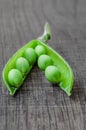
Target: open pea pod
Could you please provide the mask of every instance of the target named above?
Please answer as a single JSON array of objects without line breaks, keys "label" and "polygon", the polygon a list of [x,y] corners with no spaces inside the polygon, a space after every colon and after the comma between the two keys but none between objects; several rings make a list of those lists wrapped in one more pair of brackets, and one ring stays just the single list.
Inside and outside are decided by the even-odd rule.
[{"label": "open pea pod", "polygon": [[53,65],[57,67],[61,73],[61,79],[59,83],[59,85],[67,94],[69,97],[71,94],[72,89],[73,85],[74,77],[72,70],[69,65],[59,54],[46,44],[47,42],[51,37],[50,28],[48,22],[45,26],[44,30],[44,34],[42,36],[35,40],[30,41],[30,42],[25,45],[14,54],[9,60],[5,66],[3,70],[2,75],[3,81],[6,87],[9,91],[11,95],[14,95],[16,91],[20,88],[27,75],[30,71],[34,65],[35,63],[29,65],[29,68],[26,73],[22,74],[23,76],[21,77],[23,77],[21,82],[17,87],[11,84],[10,83],[8,79],[8,77],[9,71],[16,68],[16,65],[15,64],[17,59],[21,57],[24,57],[24,53],[27,48],[33,48],[35,51],[35,49],[38,45],[42,45],[46,50],[47,51],[47,55],[51,57],[53,61]]}]

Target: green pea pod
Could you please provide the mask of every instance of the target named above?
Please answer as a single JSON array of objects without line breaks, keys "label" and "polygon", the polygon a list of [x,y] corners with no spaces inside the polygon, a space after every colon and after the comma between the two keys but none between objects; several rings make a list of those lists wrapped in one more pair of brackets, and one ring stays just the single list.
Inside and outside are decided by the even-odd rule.
[{"label": "green pea pod", "polygon": [[29,66],[29,70],[24,74],[23,75],[23,80],[20,84],[19,82],[19,86],[16,87],[10,84],[8,78],[8,74],[10,70],[15,68],[15,64],[17,59],[21,57],[24,57],[24,51],[28,48],[33,48],[35,51],[35,49],[38,45],[42,45],[46,50],[47,51],[47,55],[51,57],[53,61],[53,66],[54,64],[57,68],[58,66],[58,68],[61,73],[61,78],[59,82],[59,85],[67,94],[69,96],[71,95],[72,85],[73,87],[74,76],[72,70],[67,62],[55,51],[50,47],[47,44],[46,46],[47,41],[51,38],[51,34],[49,25],[48,22],[45,26],[44,33],[42,36],[35,40],[30,41],[30,42],[25,45],[14,54],[9,60],[5,66],[3,70],[2,75],[3,81],[6,87],[9,91],[11,95],[14,95],[15,93],[20,87],[23,83],[23,82],[25,79],[27,75],[30,71],[31,70],[35,63],[34,64],[30,64]]}]

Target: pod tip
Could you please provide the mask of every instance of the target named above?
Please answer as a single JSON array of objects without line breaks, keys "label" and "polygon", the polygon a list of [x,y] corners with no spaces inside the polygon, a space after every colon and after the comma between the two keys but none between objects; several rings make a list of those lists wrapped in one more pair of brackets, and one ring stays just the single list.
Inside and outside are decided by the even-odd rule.
[{"label": "pod tip", "polygon": [[44,28],[44,32],[42,36],[38,38],[40,40],[46,43],[47,43],[47,41],[51,39],[51,31],[50,26],[48,22],[46,22]]}]

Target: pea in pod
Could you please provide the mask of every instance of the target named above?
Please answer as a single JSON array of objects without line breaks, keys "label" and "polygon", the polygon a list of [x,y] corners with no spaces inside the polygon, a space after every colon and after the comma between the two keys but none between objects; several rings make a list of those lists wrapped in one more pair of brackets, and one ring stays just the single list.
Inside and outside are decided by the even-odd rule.
[{"label": "pea in pod", "polygon": [[[20,88],[24,81],[27,75],[30,71],[38,59],[38,65],[44,72],[45,70],[45,77],[51,82],[56,81],[54,82],[58,83],[62,90],[64,90],[67,94],[69,96],[71,95],[72,87],[73,87],[74,77],[73,72],[71,68],[67,62],[59,54],[46,44],[47,42],[51,37],[51,33],[50,28],[48,23],[46,23],[44,30],[44,34],[40,37],[37,39],[31,41],[25,45],[14,54],[9,60],[5,66],[3,70],[2,75],[3,81],[6,87],[9,91],[11,95],[14,95],[19,88]],[[42,57],[44,60],[44,62],[47,64],[43,66],[41,62],[41,61]],[[43,58],[45,56],[42,55],[47,55],[47,57],[45,58]],[[48,64],[47,60],[48,58],[49,62]],[[19,81],[17,79],[18,77]],[[23,62],[22,60],[23,58]],[[55,74],[54,72],[55,70]],[[15,76],[16,74],[16,78]]]}]

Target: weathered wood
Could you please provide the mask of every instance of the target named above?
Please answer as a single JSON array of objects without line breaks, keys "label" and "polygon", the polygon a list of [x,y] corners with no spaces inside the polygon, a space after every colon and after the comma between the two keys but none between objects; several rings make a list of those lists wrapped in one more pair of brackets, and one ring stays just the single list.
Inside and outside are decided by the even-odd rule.
[{"label": "weathered wood", "polygon": [[[68,97],[60,88],[55,85],[49,83],[45,78],[43,72],[39,70],[37,66],[35,66],[25,81],[22,87],[14,97],[10,96],[8,92],[0,80],[0,130],[86,130],[86,1],[84,0],[26,0],[0,0],[0,74],[5,64],[12,55],[13,53],[30,40],[35,38],[41,35],[43,31],[43,27],[46,21],[50,23],[52,30],[52,38],[49,44],[53,48],[63,56],[69,63],[73,69],[75,76],[75,81],[72,96]],[[1,79],[1,73],[0,76]]]}]

